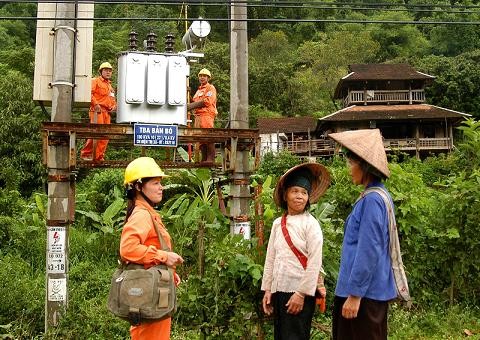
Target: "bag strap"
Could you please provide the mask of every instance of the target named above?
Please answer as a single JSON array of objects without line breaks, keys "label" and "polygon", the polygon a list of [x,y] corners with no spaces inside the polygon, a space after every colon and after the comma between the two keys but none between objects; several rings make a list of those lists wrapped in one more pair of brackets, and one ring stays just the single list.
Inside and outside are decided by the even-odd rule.
[{"label": "bag strap", "polygon": [[152,219],[153,224],[157,234],[162,250],[169,252],[171,251],[170,246],[169,248],[161,233],[160,232],[157,221],[155,220],[154,215],[150,212],[149,212]]},{"label": "bag strap", "polygon": [[386,206],[389,223],[389,246],[392,269],[399,296],[402,300],[407,301],[411,300],[409,289],[402,259],[398,234],[392,201],[384,188],[377,186],[366,188],[366,190],[360,195],[363,197],[371,192],[375,192],[379,194],[383,200]]},{"label": "bag strap", "polygon": [[297,249],[291,240],[291,238],[288,232],[286,225],[287,214],[285,213],[284,213],[281,220],[281,226],[282,232],[287,243],[292,251],[298,259],[305,270],[307,266],[308,259],[301,251]]}]

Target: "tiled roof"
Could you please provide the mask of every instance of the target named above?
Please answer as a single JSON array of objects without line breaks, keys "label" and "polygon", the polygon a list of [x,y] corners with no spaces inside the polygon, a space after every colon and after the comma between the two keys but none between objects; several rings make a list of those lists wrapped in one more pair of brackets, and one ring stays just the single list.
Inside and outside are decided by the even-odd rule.
[{"label": "tiled roof", "polygon": [[413,67],[407,64],[353,64],[349,66],[350,73],[341,79],[345,81],[364,80],[396,80],[433,79],[436,77],[416,71]]},{"label": "tiled roof", "polygon": [[428,84],[436,78],[433,76],[416,71],[413,67],[407,64],[353,64],[349,66],[349,73],[340,79],[335,89],[334,98],[339,99],[344,95],[342,89],[347,88],[351,83],[369,81],[383,81],[396,80],[405,81],[412,80],[423,81]]},{"label": "tiled roof", "polygon": [[414,105],[381,105],[351,106],[343,109],[324,117],[320,118],[320,122],[339,121],[358,121],[381,120],[406,120],[425,119],[452,118],[463,119],[472,115],[427,104],[416,104]]},{"label": "tiled roof", "polygon": [[284,117],[280,118],[258,118],[257,123],[260,134],[276,133],[277,132],[284,133],[307,132],[309,128],[311,132],[314,131],[316,127],[318,119],[313,117]]}]

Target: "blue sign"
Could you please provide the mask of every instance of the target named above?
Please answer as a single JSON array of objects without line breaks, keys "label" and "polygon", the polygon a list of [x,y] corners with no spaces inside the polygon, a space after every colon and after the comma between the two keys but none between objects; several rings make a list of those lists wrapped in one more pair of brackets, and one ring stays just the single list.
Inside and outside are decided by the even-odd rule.
[{"label": "blue sign", "polygon": [[178,126],[174,125],[167,125],[145,124],[134,124],[134,145],[139,146],[152,146],[173,147],[177,147],[178,139]]}]

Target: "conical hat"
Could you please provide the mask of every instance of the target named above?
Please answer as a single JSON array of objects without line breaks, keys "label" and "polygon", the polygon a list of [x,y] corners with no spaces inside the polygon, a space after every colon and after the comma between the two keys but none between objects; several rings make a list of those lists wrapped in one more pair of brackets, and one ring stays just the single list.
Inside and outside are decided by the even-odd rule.
[{"label": "conical hat", "polygon": [[285,191],[284,187],[286,178],[291,174],[295,172],[300,169],[307,169],[311,172],[312,176],[311,190],[309,196],[309,202],[312,204],[317,202],[320,197],[324,194],[328,187],[330,183],[330,176],[327,169],[323,165],[316,163],[305,163],[293,167],[286,171],[281,177],[277,183],[274,193],[274,198],[276,205],[280,207],[283,200],[283,196]]},{"label": "conical hat", "polygon": [[383,142],[383,139],[379,129],[365,129],[361,130],[355,130],[328,134],[328,136],[364,160],[375,168],[388,178],[390,176],[390,172],[388,168],[388,164]]}]

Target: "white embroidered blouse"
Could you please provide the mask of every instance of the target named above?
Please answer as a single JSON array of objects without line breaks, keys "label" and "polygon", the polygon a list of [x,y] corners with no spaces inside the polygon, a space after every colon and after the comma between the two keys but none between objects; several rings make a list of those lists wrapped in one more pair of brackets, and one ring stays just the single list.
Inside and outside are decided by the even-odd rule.
[{"label": "white embroidered blouse", "polygon": [[296,215],[287,215],[287,221],[286,225],[293,244],[300,251],[308,258],[307,268],[304,270],[299,260],[295,255],[284,238],[281,227],[281,217],[277,218],[273,223],[268,245],[261,288],[264,291],[269,290],[273,293],[278,292],[297,292],[312,296],[314,295],[317,285],[318,276],[322,266],[322,256],[323,236],[322,231],[318,222],[308,211],[302,214]]}]

